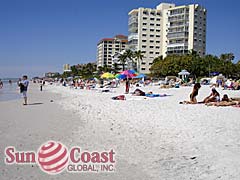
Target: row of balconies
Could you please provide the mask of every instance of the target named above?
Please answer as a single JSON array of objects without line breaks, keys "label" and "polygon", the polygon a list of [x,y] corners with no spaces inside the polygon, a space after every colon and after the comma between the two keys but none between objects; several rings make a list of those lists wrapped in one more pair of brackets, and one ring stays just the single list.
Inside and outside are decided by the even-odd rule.
[{"label": "row of balconies", "polygon": [[132,17],[134,18],[129,18],[128,23],[129,25],[133,23],[138,23],[138,17]]},{"label": "row of balconies", "polygon": [[167,38],[171,39],[172,38],[177,38],[181,37],[184,38],[188,38],[189,33],[187,32],[180,32],[176,33],[172,33],[167,35]]},{"label": "row of balconies", "polygon": [[174,22],[185,21],[189,21],[189,17],[188,16],[186,17],[180,18],[174,17],[168,18],[169,23],[170,22]]}]

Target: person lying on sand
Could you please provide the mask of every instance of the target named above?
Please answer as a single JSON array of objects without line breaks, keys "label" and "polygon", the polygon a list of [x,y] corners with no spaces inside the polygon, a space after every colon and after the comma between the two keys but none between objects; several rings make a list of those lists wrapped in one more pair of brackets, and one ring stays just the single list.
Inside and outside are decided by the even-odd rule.
[{"label": "person lying on sand", "polygon": [[240,99],[236,100],[229,99],[227,95],[228,94],[224,94],[224,95],[221,101],[219,102],[210,102],[205,104],[205,105],[210,106],[227,106],[240,105]]},{"label": "person lying on sand", "polygon": [[133,93],[132,95],[135,96],[145,96],[145,92],[139,89],[136,89]]},{"label": "person lying on sand", "polygon": [[201,87],[200,83],[196,83],[193,88],[192,93],[190,95],[190,101],[179,102],[181,103],[179,104],[197,104],[198,103],[196,98],[198,94],[198,92]]}]

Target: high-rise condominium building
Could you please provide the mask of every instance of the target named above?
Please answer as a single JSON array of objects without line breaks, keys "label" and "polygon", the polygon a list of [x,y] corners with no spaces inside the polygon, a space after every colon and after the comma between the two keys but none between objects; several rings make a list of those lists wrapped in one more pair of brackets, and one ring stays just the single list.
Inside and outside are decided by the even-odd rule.
[{"label": "high-rise condominium building", "polygon": [[64,64],[63,67],[63,72],[71,72],[71,69],[70,64]]},{"label": "high-rise condominium building", "polygon": [[145,8],[141,8],[135,9],[129,12],[129,34],[128,38],[129,42],[129,48],[133,50],[140,50],[144,53],[144,57],[139,67],[141,68],[137,70],[143,73],[148,73],[153,61],[155,57],[161,56],[165,57],[169,54],[185,54],[189,52],[189,50],[194,50],[201,56],[205,55],[206,47],[206,9],[196,4],[183,6],[175,6],[175,4],[162,3],[156,7],[156,9]]},{"label": "high-rise condominium building", "polygon": [[113,63],[113,58],[111,57],[117,53],[119,53],[126,49],[128,45],[128,37],[123,35],[117,35],[113,38],[105,38],[100,41],[97,46],[97,64],[98,68],[100,66],[108,65],[106,66],[112,67]]}]

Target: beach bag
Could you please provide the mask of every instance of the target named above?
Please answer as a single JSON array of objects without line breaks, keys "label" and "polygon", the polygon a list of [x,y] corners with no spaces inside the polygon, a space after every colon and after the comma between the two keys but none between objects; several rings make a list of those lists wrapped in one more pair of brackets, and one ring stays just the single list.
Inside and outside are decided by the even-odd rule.
[{"label": "beach bag", "polygon": [[126,100],[126,97],[123,95],[118,95],[120,96],[112,97],[113,100]]}]

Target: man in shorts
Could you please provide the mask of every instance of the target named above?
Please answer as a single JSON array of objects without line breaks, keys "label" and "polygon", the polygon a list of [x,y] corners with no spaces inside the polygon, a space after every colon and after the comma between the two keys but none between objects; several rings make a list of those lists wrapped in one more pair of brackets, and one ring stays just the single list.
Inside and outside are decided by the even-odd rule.
[{"label": "man in shorts", "polygon": [[22,105],[27,105],[27,93],[29,82],[27,79],[29,78],[25,75],[22,77],[22,81],[19,83],[21,84],[20,87],[21,92],[23,95],[24,100],[24,104]]}]

